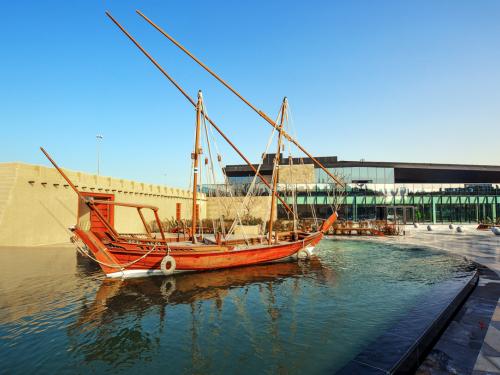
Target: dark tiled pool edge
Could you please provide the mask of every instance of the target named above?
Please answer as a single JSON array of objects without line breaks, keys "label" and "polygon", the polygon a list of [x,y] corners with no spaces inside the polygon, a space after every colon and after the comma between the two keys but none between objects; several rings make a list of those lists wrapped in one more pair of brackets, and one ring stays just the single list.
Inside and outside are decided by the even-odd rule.
[{"label": "dark tiled pool edge", "polygon": [[[437,311],[435,319],[431,322],[424,318],[414,318],[418,316],[425,317],[424,311],[429,309],[428,304],[420,304],[410,311],[406,316],[373,342],[366,349],[340,370],[336,374],[413,374],[429,352],[440,336],[444,332],[452,318],[460,308],[474,289],[479,279],[479,273],[477,269],[470,278],[458,292],[454,289],[453,294],[442,296],[440,301],[430,307]],[[426,300],[433,301],[432,295]]]},{"label": "dark tiled pool edge", "polygon": [[[459,311],[455,315],[450,323],[416,373],[420,375],[430,375],[454,372],[454,373],[480,375],[491,372],[477,371],[477,361],[484,345],[490,323],[495,312],[500,294],[500,277],[495,271],[483,265],[478,265],[480,279],[478,284]],[[492,353],[483,353],[487,355]]]}]

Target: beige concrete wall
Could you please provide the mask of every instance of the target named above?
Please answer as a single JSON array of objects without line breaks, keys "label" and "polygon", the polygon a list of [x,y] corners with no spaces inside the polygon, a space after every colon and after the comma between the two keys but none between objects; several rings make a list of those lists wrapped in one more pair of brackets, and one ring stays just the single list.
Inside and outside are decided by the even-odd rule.
[{"label": "beige concrete wall", "polygon": [[279,184],[315,184],[315,179],[314,164],[304,164],[302,165],[291,165],[293,166],[285,165],[280,165],[279,170]]},{"label": "beige concrete wall", "polygon": [[[55,169],[41,166],[18,163],[0,163],[0,246],[33,246],[64,243],[69,241],[69,233],[66,229],[76,223],[77,196]],[[182,203],[182,218],[190,218],[192,205],[191,192],[174,188],[65,170],[72,181],[81,191],[99,193],[114,194],[116,201],[147,204],[159,207],[159,217],[163,219],[175,217],[176,203]],[[135,209],[130,208],[116,207],[115,214],[115,225],[120,232],[145,232]],[[199,200],[201,217],[206,217],[206,197],[202,194]],[[153,216],[150,212],[146,220],[152,220]]]},{"label": "beige concrete wall", "polygon": [[[243,206],[244,197],[208,197],[206,203],[207,211],[206,209],[208,219],[216,219],[223,215],[227,219],[231,220],[236,218],[237,212],[236,214],[237,209],[242,217],[246,216],[256,218],[260,218],[265,222],[269,221],[271,198],[270,196],[254,196]],[[276,214],[273,218],[276,219]]]},{"label": "beige concrete wall", "polygon": [[[227,219],[232,220],[236,218],[236,209],[238,209],[242,217],[247,216],[247,217],[260,218],[265,222],[269,221],[271,196],[256,196],[251,198],[245,205],[241,205],[245,197],[207,197],[207,218],[212,219],[219,218],[222,214]],[[304,164],[302,165],[280,165],[279,180],[279,184],[315,184],[314,164]],[[275,213],[273,220],[277,220],[277,209]]]}]

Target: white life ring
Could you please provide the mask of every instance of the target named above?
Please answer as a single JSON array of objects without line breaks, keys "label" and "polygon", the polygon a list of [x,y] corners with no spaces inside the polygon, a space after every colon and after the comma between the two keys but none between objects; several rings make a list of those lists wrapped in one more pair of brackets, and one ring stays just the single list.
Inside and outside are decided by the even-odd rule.
[{"label": "white life ring", "polygon": [[162,259],[160,268],[164,275],[169,275],[173,274],[176,268],[176,263],[175,259],[171,256],[167,255]]},{"label": "white life ring", "polygon": [[170,278],[165,278],[165,279],[162,283],[160,290],[163,297],[168,300],[168,299],[176,289],[176,281],[175,277],[168,277]]},{"label": "white life ring", "polygon": [[298,251],[297,256],[299,260],[301,260],[308,259],[310,255],[308,251],[305,249],[301,249],[303,250]]}]

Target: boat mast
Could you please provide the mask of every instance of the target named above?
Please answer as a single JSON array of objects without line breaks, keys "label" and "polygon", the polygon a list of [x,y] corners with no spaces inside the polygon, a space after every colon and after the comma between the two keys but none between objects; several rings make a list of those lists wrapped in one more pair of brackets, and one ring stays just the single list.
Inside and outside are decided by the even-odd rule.
[{"label": "boat mast", "polygon": [[[202,67],[228,89],[240,99],[273,127],[278,129],[279,125],[268,116],[267,114],[260,110],[246,99],[225,81],[221,78],[206,65],[202,62],[176,40],[157,25],[141,12],[137,9],[136,12],[152,26]],[[314,157],[296,140],[287,133],[283,131],[283,134],[289,141],[293,143],[330,177],[338,184],[343,187],[345,187],[345,183],[335,176],[320,162]]]},{"label": "boat mast", "polygon": [[192,244],[196,243],[196,234],[197,212],[197,199],[198,181],[198,177],[199,155],[201,154],[200,141],[200,135],[201,119],[203,104],[202,92],[199,89],[198,94],[198,100],[196,106],[196,129],[194,151],[192,154],[193,164],[193,188],[192,221],[191,229],[192,235]]},{"label": "boat mast", "polygon": [[[108,11],[106,14],[112,21],[134,44],[156,67],[182,94],[196,109],[196,102],[187,93],[162,67],[128,32],[125,29]],[[268,188],[271,189],[271,186],[267,180],[259,173],[255,167],[236,146],[224,133],[204,111],[203,116],[244,161]],[[283,205],[287,211],[293,214],[293,210],[285,201],[281,196],[277,196],[277,197]]]},{"label": "boat mast", "polygon": [[[281,109],[280,121],[278,129],[278,138],[277,151],[275,155],[274,163],[273,168],[273,184],[270,215],[268,234],[268,243],[272,245],[272,240],[273,220],[276,209],[275,208],[276,201],[275,196],[276,196],[277,184],[279,176],[279,167],[281,155],[281,151],[283,134],[283,126],[287,103],[287,98],[285,97],[282,104]],[[275,240],[277,243],[277,235]]]}]

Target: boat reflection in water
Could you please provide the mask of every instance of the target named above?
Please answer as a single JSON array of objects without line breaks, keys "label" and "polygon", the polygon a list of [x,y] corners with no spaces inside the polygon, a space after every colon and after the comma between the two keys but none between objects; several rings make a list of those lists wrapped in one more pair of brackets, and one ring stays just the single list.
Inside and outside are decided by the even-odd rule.
[{"label": "boat reflection in water", "polygon": [[[322,241],[318,246],[317,257],[303,263],[278,263],[200,273],[181,274],[173,278],[158,277],[120,280],[105,279],[100,268],[86,258],[76,258],[72,248],[8,249],[0,253],[0,353],[4,372],[11,374],[40,373],[46,374],[73,373],[160,373],[217,374],[334,373],[358,355],[364,348],[410,313],[418,324],[436,317],[425,309],[414,316],[414,306],[437,306],[441,293],[445,297],[461,288],[473,271],[466,260],[423,248],[412,248],[362,241]],[[383,346],[380,350],[388,353],[399,350],[399,346]]]},{"label": "boat reflection in water", "polygon": [[[104,279],[95,296],[95,300],[82,306],[78,318],[67,330],[73,353],[83,355],[85,362],[104,361],[113,368],[128,367],[164,352],[166,356],[175,351],[175,359],[170,358],[170,369],[185,369],[189,372],[218,372],[209,365],[220,366],[229,351],[239,353],[234,347],[241,346],[243,352],[263,361],[270,356],[283,357],[284,347],[283,336],[293,335],[300,314],[294,308],[306,291],[304,283],[323,284],[335,284],[335,275],[331,269],[322,265],[319,258],[313,256],[309,261],[276,263],[199,273],[181,274],[174,277],[158,277],[120,280]],[[250,369],[252,365],[243,360],[246,370]],[[231,367],[239,363],[233,360]],[[86,268],[80,266],[80,273]]]}]

